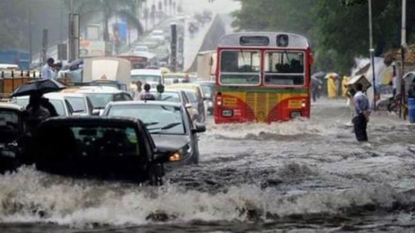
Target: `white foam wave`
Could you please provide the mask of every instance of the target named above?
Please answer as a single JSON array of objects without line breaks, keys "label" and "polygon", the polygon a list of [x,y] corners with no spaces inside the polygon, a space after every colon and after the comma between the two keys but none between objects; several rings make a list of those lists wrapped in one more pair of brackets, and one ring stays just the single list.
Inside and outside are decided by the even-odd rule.
[{"label": "white foam wave", "polygon": [[309,192],[296,195],[289,195],[280,193],[275,189],[262,189],[255,185],[243,185],[230,187],[227,192],[212,194],[182,189],[171,184],[160,188],[153,188],[88,181],[75,181],[48,175],[35,171],[31,168],[23,168],[19,173],[5,175],[0,178],[0,222],[49,222],[76,227],[87,227],[93,224],[126,225],[132,224],[137,225],[149,223],[148,216],[153,213],[160,212],[175,219],[171,221],[179,222],[195,220],[216,221],[232,221],[236,220],[245,221],[249,218],[247,214],[241,210],[256,210],[263,217],[268,213],[280,216],[295,214],[326,213],[336,213],[342,209],[367,205],[390,207],[397,201],[403,201],[405,198],[396,193],[390,188],[386,186],[371,186],[355,187],[345,191]]}]

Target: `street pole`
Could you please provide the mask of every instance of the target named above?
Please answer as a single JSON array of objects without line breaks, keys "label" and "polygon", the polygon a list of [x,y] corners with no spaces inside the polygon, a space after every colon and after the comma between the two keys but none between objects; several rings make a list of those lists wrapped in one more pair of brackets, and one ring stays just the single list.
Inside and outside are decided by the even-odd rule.
[{"label": "street pole", "polygon": [[401,107],[399,111],[399,116],[403,115],[404,120],[406,120],[406,115],[405,111],[403,111],[402,107],[405,107],[406,92],[405,83],[403,79],[403,78],[405,74],[405,62],[406,42],[406,10],[407,2],[406,0],[402,0],[402,12],[401,33],[401,50],[402,68],[400,80],[399,84],[401,94],[400,105]]},{"label": "street pole", "polygon": [[70,62],[74,60],[75,60],[74,43],[74,22],[73,18],[74,8],[74,0],[72,0],[70,1],[70,5],[69,24],[69,34],[68,32],[69,38],[68,45],[69,55],[69,59],[68,59]]},{"label": "street pole", "polygon": [[372,72],[372,76],[373,94],[373,110],[376,111],[376,95],[377,93],[376,88],[375,69],[374,49],[373,46],[373,35],[372,16],[372,2],[373,1],[369,0],[369,33],[370,51],[371,62]]}]

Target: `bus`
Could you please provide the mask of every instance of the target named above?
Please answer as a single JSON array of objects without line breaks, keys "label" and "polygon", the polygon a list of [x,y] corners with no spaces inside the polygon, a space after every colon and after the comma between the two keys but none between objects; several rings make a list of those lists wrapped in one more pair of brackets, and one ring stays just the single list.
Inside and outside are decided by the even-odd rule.
[{"label": "bus", "polygon": [[286,121],[299,117],[310,118],[310,97],[309,93],[310,83],[310,70],[313,60],[310,44],[307,38],[293,33],[265,32],[242,32],[223,36],[219,41],[217,48],[217,66],[215,76],[215,101],[214,120],[216,124],[252,122],[263,122],[268,123]]}]

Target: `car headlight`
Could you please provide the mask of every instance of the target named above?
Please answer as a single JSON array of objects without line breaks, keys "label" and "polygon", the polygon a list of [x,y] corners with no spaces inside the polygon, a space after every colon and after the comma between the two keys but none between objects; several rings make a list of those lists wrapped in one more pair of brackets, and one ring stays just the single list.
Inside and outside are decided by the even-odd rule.
[{"label": "car headlight", "polygon": [[169,161],[171,162],[175,162],[179,161],[188,156],[192,153],[192,149],[190,145],[188,144],[182,148],[178,151],[173,154],[169,157]]}]

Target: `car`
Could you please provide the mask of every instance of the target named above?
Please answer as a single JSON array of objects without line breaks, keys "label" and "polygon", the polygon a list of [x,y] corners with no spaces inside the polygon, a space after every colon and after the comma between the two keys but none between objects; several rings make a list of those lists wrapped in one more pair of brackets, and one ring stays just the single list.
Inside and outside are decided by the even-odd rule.
[{"label": "car", "polygon": [[205,98],[205,103],[207,110],[207,112],[211,115],[213,115],[214,109],[214,105],[213,100],[214,102],[215,86],[215,81],[198,81],[197,83],[202,87]]},{"label": "car", "polygon": [[147,46],[141,45],[137,45],[139,46],[135,46],[133,52],[134,53],[144,53],[142,52],[147,53],[149,52],[149,48]]},{"label": "car", "polygon": [[171,158],[170,161],[169,167],[172,168],[183,165],[192,164],[199,164],[198,134],[206,131],[205,125],[200,123],[193,123],[185,107],[180,103],[173,103],[158,101],[130,101],[126,102],[115,102],[108,104],[102,116],[113,117],[134,117],[143,121],[152,136],[157,147],[163,148],[165,147],[170,148],[177,145],[180,149],[176,158]]},{"label": "car", "polygon": [[169,102],[180,103],[187,109],[192,120],[195,121],[197,120],[199,116],[197,108],[193,107],[192,103],[191,103],[186,94],[185,91],[181,90],[166,90],[165,89],[163,93],[156,92],[154,88],[151,92],[156,98],[157,101],[165,101]]},{"label": "car", "polygon": [[135,69],[131,70],[131,78],[132,82],[135,82],[140,81],[144,84],[145,83],[153,84],[164,83],[163,75],[162,71],[158,68],[156,69]]},{"label": "car", "polygon": [[205,105],[204,101],[208,99],[204,96],[203,90],[199,84],[191,83],[180,83],[178,84],[174,83],[176,84],[166,85],[165,88],[168,89],[175,89],[184,90],[187,96],[191,102],[193,106],[193,107],[197,108],[199,115],[198,123],[199,122],[204,123],[206,119]]},{"label": "car", "polygon": [[61,93],[56,93],[53,95],[60,95],[64,97],[70,104],[72,107],[74,112],[73,115],[85,116],[92,115],[93,115],[93,110],[94,108],[91,100],[90,97],[80,93],[69,93],[59,92]]},{"label": "car", "polygon": [[131,94],[125,91],[118,90],[112,89],[103,89],[98,88],[94,89],[79,89],[75,92],[77,93],[81,93],[90,98],[91,101],[94,109],[93,110],[93,115],[100,115],[105,107],[109,102],[126,101],[134,100],[133,99],[131,95]]},{"label": "car", "polygon": [[[20,138],[24,135],[25,131],[25,125],[23,119],[23,112],[24,108],[20,105],[7,103],[0,103],[0,154],[3,150],[8,144],[13,142]],[[0,162],[0,172],[4,172],[8,167],[13,166],[15,161],[7,159]]]},{"label": "car", "polygon": [[[61,95],[56,95],[56,93],[49,93],[42,96],[50,101],[49,102],[54,106],[54,107],[56,111],[59,116],[70,116],[74,114],[75,113],[69,101]],[[20,97],[15,97],[10,100],[10,103],[16,104],[21,106],[25,109],[29,103],[29,96],[22,96]]]},{"label": "car", "polygon": [[3,160],[12,158],[20,162],[14,167],[7,168],[13,170],[22,165],[35,165],[37,170],[65,176],[87,178],[119,179],[154,185],[161,185],[164,174],[164,163],[177,157],[178,148],[157,148],[151,136],[143,122],[134,118],[113,118],[92,116],[90,117],[55,117],[42,122],[37,129],[29,139],[29,143],[22,149],[23,153],[19,153],[15,146],[10,145],[0,153],[0,164]]}]

